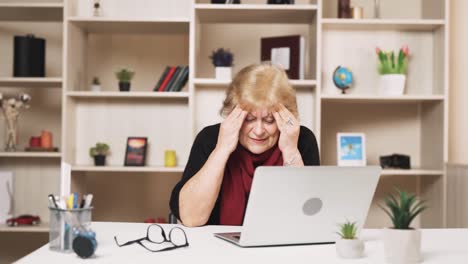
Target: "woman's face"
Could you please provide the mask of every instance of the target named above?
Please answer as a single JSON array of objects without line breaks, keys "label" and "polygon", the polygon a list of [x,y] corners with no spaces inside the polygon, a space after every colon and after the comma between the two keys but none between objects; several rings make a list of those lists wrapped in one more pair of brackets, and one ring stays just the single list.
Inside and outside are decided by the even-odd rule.
[{"label": "woman's face", "polygon": [[268,150],[274,146],[277,142],[279,137],[279,130],[276,121],[271,112],[265,109],[258,109],[258,110],[250,112],[247,115],[240,130],[239,136],[239,140],[240,144],[251,152],[255,154],[260,154]]}]

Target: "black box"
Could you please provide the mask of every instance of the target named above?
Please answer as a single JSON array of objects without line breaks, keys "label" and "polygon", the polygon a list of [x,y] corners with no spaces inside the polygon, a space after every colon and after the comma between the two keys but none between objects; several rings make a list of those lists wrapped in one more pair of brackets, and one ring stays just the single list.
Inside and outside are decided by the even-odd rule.
[{"label": "black box", "polygon": [[14,36],[14,62],[13,77],[45,77],[45,50],[46,44],[45,39],[37,38],[33,35],[30,34],[25,36]]},{"label": "black box", "polygon": [[380,164],[382,168],[391,168],[406,169],[410,169],[411,167],[410,162],[410,158],[408,155],[398,154],[392,154],[394,155],[384,156],[380,156]]}]

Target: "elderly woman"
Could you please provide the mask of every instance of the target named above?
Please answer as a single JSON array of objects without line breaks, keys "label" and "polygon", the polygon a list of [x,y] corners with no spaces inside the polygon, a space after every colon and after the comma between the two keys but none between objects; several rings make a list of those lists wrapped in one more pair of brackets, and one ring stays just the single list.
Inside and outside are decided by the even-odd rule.
[{"label": "elderly woman", "polygon": [[251,65],[243,69],[236,75],[227,91],[221,112],[224,119],[222,123],[206,127],[197,136],[193,144],[189,158],[181,180],[173,189],[170,202],[172,212],[185,226],[218,225],[242,225],[255,168],[259,166],[292,166],[319,165],[319,156],[317,143],[313,132],[299,124],[295,91],[290,85],[286,73],[276,65],[266,64]]}]

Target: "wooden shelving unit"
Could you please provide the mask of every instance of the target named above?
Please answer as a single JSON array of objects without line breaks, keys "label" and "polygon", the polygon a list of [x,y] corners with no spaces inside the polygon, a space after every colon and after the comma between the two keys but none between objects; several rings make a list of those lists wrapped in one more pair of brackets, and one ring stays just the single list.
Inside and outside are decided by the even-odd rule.
[{"label": "wooden shelving unit", "polygon": [[61,157],[61,153],[55,152],[0,152],[0,157],[7,158],[59,158]]},{"label": "wooden shelving unit", "polygon": [[89,98],[101,98],[105,99],[120,98],[138,98],[142,99],[147,98],[188,98],[189,96],[188,92],[111,92],[105,91],[101,92],[81,91],[75,91],[71,92],[67,92],[67,96],[71,98],[82,98],[80,99]]},{"label": "wooden shelving unit", "polygon": [[386,30],[409,31],[433,31],[444,26],[446,22],[442,19],[332,19],[322,19],[322,24],[324,29],[329,30]]},{"label": "wooden shelving unit", "polygon": [[[231,81],[229,80],[221,80],[206,78],[198,78],[193,81],[195,86],[212,87],[228,87]],[[315,87],[316,85],[316,81],[314,80],[291,80],[290,82],[293,87],[298,88],[308,88]]]},{"label": "wooden shelving unit", "polygon": [[40,232],[42,233],[49,232],[49,223],[40,223],[39,225],[33,226],[18,226],[12,227],[8,226],[5,224],[0,224],[0,232],[18,232],[33,233]]},{"label": "wooden shelving unit", "polygon": [[103,167],[97,166],[73,166],[71,171],[84,172],[146,172],[163,173],[168,172],[179,173],[183,172],[184,168],[185,167],[145,167],[147,166],[141,167],[135,167],[113,166],[101,166]]},{"label": "wooden shelving unit", "polygon": [[[430,210],[421,218],[420,225],[424,227],[445,226],[446,176],[444,165],[447,160],[448,94],[448,0],[437,0],[411,5],[403,16],[399,11],[390,12],[384,19],[337,19],[332,1],[318,0],[296,1],[297,5],[268,5],[258,0],[245,0],[241,5],[215,5],[203,0],[151,1],[136,5],[130,0],[112,4],[101,17],[93,17],[90,2],[78,0],[65,0],[59,3],[0,3],[0,21],[46,22],[51,21],[61,23],[59,52],[55,49],[52,78],[18,78],[0,77],[0,87],[10,89],[45,88],[32,90],[36,98],[47,97],[51,88],[59,88],[61,116],[56,122],[60,128],[61,153],[0,153],[2,160],[14,161],[16,165],[35,169],[38,160],[50,163],[58,160],[77,165],[72,166],[73,189],[79,192],[95,191],[104,200],[111,195],[113,187],[130,186],[137,201],[147,201],[138,212],[124,205],[118,216],[106,209],[96,214],[96,220],[139,220],[144,210],[154,215],[167,216],[170,190],[183,172],[195,135],[204,127],[222,120],[218,113],[230,81],[214,80],[214,69],[208,57],[215,48],[230,48],[235,55],[233,74],[245,66],[259,61],[260,37],[303,34],[306,43],[305,80],[290,80],[296,91],[301,123],[313,130],[320,144],[322,165],[336,165],[336,132],[364,132],[367,140],[368,164],[378,164],[379,155],[398,153],[410,155],[413,167],[421,169],[383,171],[377,197],[397,186],[406,188],[433,202]],[[375,63],[375,47],[394,50],[407,43],[412,54],[405,94],[401,96],[385,97],[378,95],[378,76]],[[182,92],[151,92],[167,65],[188,65],[190,69],[189,81]],[[147,167],[124,167],[125,143],[128,136],[147,136],[149,140]],[[338,65],[348,66],[353,72],[356,84],[342,96],[333,85],[331,74]],[[97,142],[108,142],[112,148],[107,167],[94,167],[87,151]],[[119,92],[114,73],[120,66],[127,66],[137,71],[130,92]],[[164,152],[173,148],[177,153],[179,168],[164,168]],[[368,227],[385,227],[387,218],[372,210]],[[93,76],[100,77],[103,92],[91,92],[89,87]],[[53,112],[43,104],[34,107],[48,115]],[[37,119],[34,129],[40,129],[46,119]],[[48,208],[42,208],[40,217],[47,221]],[[9,72],[0,72],[0,76],[12,76]],[[0,162],[0,169],[11,165]],[[40,23],[31,29],[43,28]]]},{"label": "wooden shelving unit", "polygon": [[62,84],[62,78],[59,77],[31,78],[9,77],[0,77],[0,86],[13,87],[18,87],[49,88],[61,88]]}]

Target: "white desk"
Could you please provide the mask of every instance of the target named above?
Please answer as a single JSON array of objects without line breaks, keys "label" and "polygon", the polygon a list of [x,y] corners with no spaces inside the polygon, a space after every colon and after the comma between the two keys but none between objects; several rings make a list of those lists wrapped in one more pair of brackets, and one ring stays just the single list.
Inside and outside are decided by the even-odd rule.
[{"label": "white desk", "polygon": [[[42,247],[21,259],[18,263],[163,263],[214,263],[218,264],[233,263],[239,264],[248,263],[283,263],[287,264],[298,263],[373,263],[384,263],[383,250],[383,244],[381,240],[381,230],[363,230],[362,235],[366,248],[366,257],[358,260],[344,260],[337,257],[334,244],[324,245],[289,246],[253,248],[241,248],[214,237],[213,232],[232,232],[239,231],[240,227],[210,226],[195,228],[184,228],[190,244],[189,248],[182,248],[171,251],[152,253],[136,244],[120,248],[115,245],[113,236],[117,235],[120,242],[145,237],[148,224],[96,222],[92,224],[92,229],[97,233],[98,246],[95,258],[84,261],[73,253],[67,254],[51,251],[48,244]],[[423,263],[439,263],[443,264],[468,263],[468,229],[424,229],[422,235],[422,252],[424,259]],[[164,229],[168,232],[172,225],[164,225]]]}]

